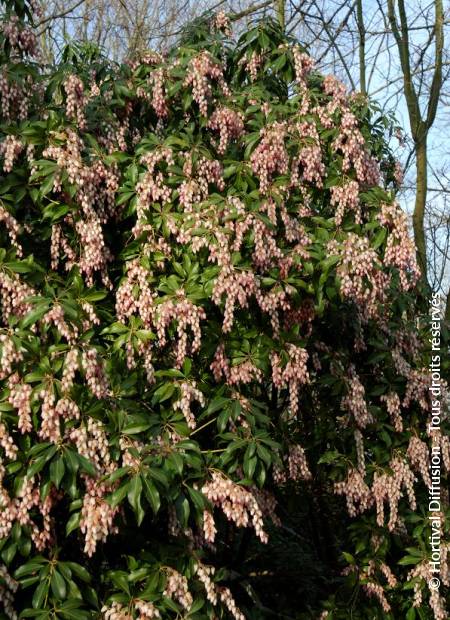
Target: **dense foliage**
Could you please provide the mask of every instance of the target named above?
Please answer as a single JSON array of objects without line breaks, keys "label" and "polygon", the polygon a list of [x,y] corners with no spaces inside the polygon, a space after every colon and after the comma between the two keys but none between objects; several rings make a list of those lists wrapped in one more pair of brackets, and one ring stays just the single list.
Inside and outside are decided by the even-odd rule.
[{"label": "dense foliage", "polygon": [[[443,515],[441,592],[427,590],[430,525],[427,512],[430,413],[428,323],[420,318],[427,309],[405,216],[394,200],[399,173],[385,140],[392,124],[361,96],[349,96],[338,79],[317,73],[310,58],[272,22],[264,22],[234,42],[223,14],[196,22],[165,57],[151,52],[118,67],[92,48],[69,45],[58,67],[40,67],[32,26],[32,7],[17,1],[6,2],[1,38],[0,300],[1,304],[0,356],[1,536],[0,596],[6,617],[85,619],[211,618],[446,618],[448,514]],[[450,469],[449,437],[434,432],[446,471]]]}]

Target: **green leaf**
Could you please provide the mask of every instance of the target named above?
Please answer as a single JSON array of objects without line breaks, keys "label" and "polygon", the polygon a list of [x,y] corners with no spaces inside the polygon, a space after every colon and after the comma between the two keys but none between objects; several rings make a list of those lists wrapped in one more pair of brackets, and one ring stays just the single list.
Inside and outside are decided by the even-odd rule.
[{"label": "green leaf", "polygon": [[65,467],[64,460],[62,456],[60,456],[50,464],[50,477],[52,481],[55,485],[58,490],[65,472]]},{"label": "green leaf", "polygon": [[80,512],[76,512],[72,514],[67,522],[66,527],[66,536],[69,536],[70,533],[79,527],[81,518],[81,514]]},{"label": "green leaf", "polygon": [[145,511],[143,509],[141,504],[142,480],[141,476],[135,475],[131,480],[129,485],[127,497],[129,502],[135,513],[137,520],[138,525],[140,525],[145,515]]},{"label": "green leaf", "polygon": [[47,579],[39,584],[34,593],[32,599],[32,607],[35,609],[42,609],[43,602],[48,593],[49,587],[49,583]]},{"label": "green leaf", "polygon": [[157,514],[159,510],[161,502],[159,493],[156,487],[151,480],[143,476],[142,477],[142,482],[145,495],[154,513]]},{"label": "green leaf", "polygon": [[66,587],[66,583],[62,575],[55,569],[52,575],[51,580],[51,589],[53,594],[57,600],[61,601],[65,600],[67,588]]}]

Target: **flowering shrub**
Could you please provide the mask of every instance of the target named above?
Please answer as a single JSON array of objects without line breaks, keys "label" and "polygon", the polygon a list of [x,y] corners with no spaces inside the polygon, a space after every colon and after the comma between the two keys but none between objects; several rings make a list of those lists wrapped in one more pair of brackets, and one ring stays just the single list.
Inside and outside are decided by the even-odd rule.
[{"label": "flowering shrub", "polygon": [[[328,539],[326,586],[302,609],[299,589],[294,607],[297,618],[347,618],[350,598],[355,618],[446,618],[444,594],[448,591],[448,520],[442,519],[442,590],[429,592],[427,492],[430,403],[427,343],[423,335],[418,270],[404,215],[395,201],[396,165],[385,143],[386,120],[360,96],[348,95],[338,79],[321,76],[301,47],[270,22],[262,23],[233,43],[225,14],[201,22],[166,56],[149,52],[118,67],[91,49],[68,46],[59,65],[48,72],[33,59],[38,47],[31,27],[36,6],[8,0],[1,33],[0,291],[1,309],[0,354],[0,556],[0,599],[6,617],[138,619],[157,618],[264,618],[269,605],[283,618],[284,604],[262,577],[273,569],[263,556],[298,506],[308,504],[312,512],[302,523]],[[449,436],[438,436],[446,470],[450,468]]]}]

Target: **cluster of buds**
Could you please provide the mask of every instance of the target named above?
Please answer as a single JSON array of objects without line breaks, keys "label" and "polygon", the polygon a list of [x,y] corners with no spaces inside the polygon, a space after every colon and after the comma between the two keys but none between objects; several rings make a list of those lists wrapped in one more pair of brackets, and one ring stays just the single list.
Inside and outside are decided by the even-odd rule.
[{"label": "cluster of buds", "polygon": [[263,375],[262,371],[255,366],[251,360],[247,360],[239,364],[230,366],[227,373],[227,381],[228,385],[244,384],[248,384],[254,381],[261,382]]},{"label": "cluster of buds", "polygon": [[407,452],[407,456],[411,465],[413,470],[421,474],[423,481],[427,488],[431,488],[432,485],[429,472],[430,465],[429,458],[429,449],[426,443],[416,436],[412,436],[409,442]]},{"label": "cluster of buds", "polygon": [[217,531],[213,514],[207,510],[203,510],[203,532],[205,541],[210,543],[214,542]]},{"label": "cluster of buds", "polygon": [[361,213],[359,197],[359,185],[357,181],[350,181],[341,186],[333,186],[331,189],[331,206],[337,206],[335,217],[335,221],[337,226],[341,225],[345,212],[350,211],[355,213],[355,222],[360,225],[361,221]]},{"label": "cluster of buds", "polygon": [[7,40],[12,49],[32,56],[35,54],[37,45],[36,36],[32,28],[20,25],[19,18],[17,15],[11,15],[8,21],[3,21],[0,27],[0,29],[3,35]]},{"label": "cluster of buds", "polygon": [[225,187],[222,166],[218,160],[210,160],[202,157],[197,163],[195,175],[193,173],[193,164],[190,156],[188,153],[183,168],[183,174],[188,178],[179,186],[179,199],[180,203],[186,212],[190,212],[194,204],[198,203],[207,198],[209,194],[209,185],[216,185],[219,191],[223,191]]},{"label": "cluster of buds", "polygon": [[236,112],[229,108],[223,106],[216,109],[211,116],[208,122],[208,127],[214,131],[219,132],[219,143],[217,147],[218,153],[222,155],[226,152],[229,143],[233,140],[237,140],[244,134],[244,115],[240,112]]},{"label": "cluster of buds", "polygon": [[191,403],[195,400],[199,402],[200,406],[204,407],[205,403],[205,399],[201,391],[197,389],[196,384],[193,380],[191,383],[183,382],[179,385],[180,391],[180,399],[173,403],[173,410],[180,410],[185,418],[189,428],[194,430],[196,427],[196,423],[195,418],[191,410]]},{"label": "cluster of buds", "polygon": [[214,575],[215,571],[215,567],[198,563],[196,573],[199,580],[203,585],[205,589],[206,593],[207,600],[213,605],[217,605],[217,591],[216,586],[212,579]]},{"label": "cluster of buds", "polygon": [[158,609],[150,602],[137,599],[134,603],[135,610],[140,614],[137,616],[138,620],[152,620],[156,618],[161,618],[161,616]]},{"label": "cluster of buds", "polygon": [[141,163],[146,166],[147,170],[139,181],[136,186],[136,191],[138,199],[136,205],[137,221],[133,231],[136,236],[142,233],[146,210],[154,203],[159,202],[164,205],[169,202],[172,194],[171,190],[165,183],[163,172],[156,167],[163,165],[170,166],[174,165],[172,149],[163,147],[147,153],[141,157]]},{"label": "cluster of buds", "polygon": [[274,123],[274,124],[261,130],[261,141],[251,155],[250,161],[253,173],[259,178],[261,193],[266,194],[269,188],[272,177],[275,173],[284,174],[288,172],[289,159],[284,142],[285,138],[286,129],[283,123]]},{"label": "cluster of buds", "polygon": [[110,472],[113,466],[109,452],[108,440],[104,429],[101,423],[88,417],[87,426],[82,425],[71,430],[69,436],[70,440],[75,443],[78,452],[92,463],[94,464],[99,475],[103,475]]},{"label": "cluster of buds", "polygon": [[4,224],[6,228],[12,245],[15,248],[17,257],[22,257],[23,253],[22,247],[18,241],[18,236],[20,229],[19,225],[17,221],[4,207],[0,205],[0,221]]},{"label": "cluster of buds", "polygon": [[51,268],[57,271],[59,263],[61,250],[66,255],[65,266],[65,270],[70,270],[76,262],[76,255],[64,234],[61,226],[57,224],[52,226],[50,251],[51,259]]},{"label": "cluster of buds", "polygon": [[109,490],[106,485],[99,482],[91,478],[86,477],[85,481],[86,489],[81,510],[80,529],[85,536],[85,542],[84,551],[90,558],[94,553],[99,541],[105,542],[110,533],[115,533],[116,530],[113,525],[114,518],[119,508],[112,508],[110,504],[106,501],[105,497]]},{"label": "cluster of buds", "polygon": [[79,368],[79,350],[76,348],[71,348],[67,353],[65,358],[64,363],[61,382],[61,389],[63,393],[69,393],[74,383],[75,374]]},{"label": "cluster of buds", "polygon": [[40,390],[39,397],[42,402],[41,409],[41,425],[38,433],[40,437],[54,443],[58,442],[61,436],[59,416],[56,407],[56,400],[55,391],[52,382],[48,381],[46,386]]},{"label": "cluster of buds", "polygon": [[198,104],[200,112],[203,116],[207,116],[208,110],[208,100],[212,95],[212,88],[210,80],[216,80],[224,95],[229,95],[230,91],[224,80],[222,67],[214,61],[210,53],[206,51],[202,51],[190,61],[187,72],[187,75],[184,84],[192,87],[192,93],[194,101]]},{"label": "cluster of buds", "polygon": [[348,172],[354,167],[358,182],[370,185],[376,185],[379,181],[380,176],[378,164],[374,158],[368,154],[364,138],[358,127],[358,122],[354,114],[346,109],[342,115],[339,134],[333,143],[333,148],[335,152],[341,152],[343,156],[342,168],[344,172]]},{"label": "cluster of buds", "polygon": [[[301,184],[300,181],[305,181],[313,184],[320,189],[324,185],[322,180],[326,173],[326,169],[322,159],[322,154],[320,140],[317,128],[314,122],[308,121],[304,121],[296,125],[296,130],[300,141],[305,143],[299,150],[298,154],[292,163],[291,170],[291,186],[296,187]],[[301,170],[301,177],[299,170]]]},{"label": "cluster of buds", "polygon": [[68,118],[75,121],[77,125],[81,130],[85,128],[86,124],[85,114],[85,110],[88,100],[84,93],[84,85],[82,80],[76,75],[70,74],[64,82],[64,87],[66,94],[66,114]]},{"label": "cluster of buds", "polygon": [[246,620],[244,615],[238,608],[229,588],[223,587],[218,587],[218,592],[220,600],[222,603],[228,610],[232,617],[236,620]]},{"label": "cluster of buds", "polygon": [[372,494],[370,489],[365,482],[363,477],[358,469],[350,468],[348,471],[346,480],[334,484],[334,492],[338,495],[344,495],[346,499],[348,513],[352,518],[364,512],[372,505],[373,501]]},{"label": "cluster of buds", "polygon": [[[423,590],[424,582],[429,583],[430,579],[433,575],[431,571],[431,566],[429,560],[424,560],[409,571],[407,578],[408,581],[414,581],[414,598],[413,607],[418,608],[422,606],[423,600]],[[429,605],[434,615],[434,620],[447,620],[448,616],[445,607],[445,601],[440,595],[438,590],[430,589]]]},{"label": "cluster of buds", "polygon": [[176,301],[170,299],[160,304],[157,310],[155,322],[159,343],[161,347],[167,343],[166,332],[168,326],[172,321],[176,321],[177,325],[177,341],[175,349],[176,355],[176,360],[175,364],[176,368],[181,368],[187,354],[188,346],[188,340],[187,329],[189,326],[193,334],[193,340],[190,348],[193,354],[200,349],[201,341],[201,334],[200,321],[206,319],[206,312],[199,306],[194,305],[191,301],[187,299],[183,291],[179,291],[177,297]]},{"label": "cluster of buds", "polygon": [[293,445],[289,447],[289,452],[287,460],[288,472],[289,478],[294,481],[305,480],[312,480],[312,475],[309,469],[304,449],[299,445]]},{"label": "cluster of buds", "polygon": [[166,568],[167,578],[165,589],[162,595],[175,600],[188,612],[193,603],[193,599],[188,587],[188,580],[181,574],[172,568]]},{"label": "cluster of buds", "polygon": [[413,241],[408,232],[407,214],[395,202],[392,204],[383,204],[378,218],[381,224],[387,227],[389,231],[384,258],[384,264],[389,267],[394,267],[399,270],[400,284],[404,290],[408,290],[415,285],[420,276],[420,272],[416,258],[416,249]]},{"label": "cluster of buds", "polygon": [[408,373],[405,395],[401,405],[406,408],[410,406],[411,402],[415,401],[418,403],[422,410],[426,412],[430,410],[430,396],[429,387],[431,383],[430,379],[430,375],[427,369],[418,370],[416,369],[411,369]]},{"label": "cluster of buds", "polygon": [[107,264],[110,259],[110,254],[105,244],[102,228],[99,219],[95,217],[91,219],[77,221],[75,225],[76,230],[80,238],[80,243],[82,251],[78,264],[81,273],[85,276],[87,285],[94,286],[94,276],[95,272],[100,272],[104,285],[110,288],[112,287],[107,272]]},{"label": "cluster of buds", "polygon": [[389,415],[393,424],[395,431],[399,432],[403,432],[403,422],[401,412],[401,404],[399,396],[396,392],[391,392],[387,394],[380,397],[380,401],[385,403]]},{"label": "cluster of buds", "polygon": [[160,68],[153,71],[150,78],[152,85],[152,101],[151,99],[152,106],[158,118],[163,119],[168,116],[168,107],[166,102],[166,98],[164,86],[165,78],[163,69]]},{"label": "cluster of buds", "polygon": [[302,51],[299,45],[294,45],[292,48],[292,54],[293,56],[295,73],[297,82],[302,85],[305,83],[306,79],[313,69],[315,64],[313,59],[307,54]]},{"label": "cluster of buds", "polygon": [[[268,538],[263,528],[263,519],[261,510],[253,494],[242,486],[234,483],[220,472],[213,471],[212,475],[212,479],[203,486],[202,492],[209,501],[215,506],[220,507],[228,519],[232,521],[239,527],[247,527],[251,522],[255,530],[256,534],[263,543],[267,542]],[[211,530],[209,530],[208,535],[211,542]]]},{"label": "cluster of buds", "polygon": [[154,300],[157,296],[151,289],[147,280],[151,275],[146,268],[141,265],[138,259],[127,262],[127,272],[126,277],[120,284],[117,290],[116,297],[116,313],[119,320],[123,322],[134,314],[137,314],[141,319],[145,328],[150,328],[154,321],[155,308],[154,307]]},{"label": "cluster of buds", "polygon": [[103,606],[101,610],[102,618],[105,620],[133,620],[133,617],[127,608],[123,607],[120,603],[116,602],[112,602],[110,606]]},{"label": "cluster of buds", "polygon": [[13,439],[9,433],[6,425],[2,422],[0,422],[0,445],[3,449],[6,457],[12,460],[16,460],[18,449],[14,443]]},{"label": "cluster of buds", "polygon": [[212,25],[213,30],[221,32],[228,37],[232,34],[231,28],[231,24],[229,16],[223,11],[219,11],[213,16]]},{"label": "cluster of buds", "polygon": [[22,143],[16,136],[12,135],[7,135],[3,142],[0,145],[0,156],[4,157],[3,168],[4,172],[8,173],[12,171],[15,161],[18,157],[24,148]]},{"label": "cluster of buds", "polygon": [[263,56],[254,51],[250,56],[244,56],[239,60],[238,65],[243,66],[250,78],[250,82],[255,82],[258,76],[258,72],[262,64],[263,60]]},{"label": "cluster of buds", "polygon": [[390,276],[378,268],[379,262],[375,250],[371,247],[368,239],[349,232],[341,248],[333,239],[328,245],[329,252],[340,257],[337,273],[341,281],[340,286],[341,294],[355,303],[360,311],[361,319],[365,321],[376,316],[379,310],[379,306],[386,299],[386,292]]},{"label": "cluster of buds", "polygon": [[8,398],[8,402],[17,410],[18,418],[18,429],[22,434],[30,432],[32,430],[31,409],[31,399],[32,387],[28,384],[21,382],[19,375],[16,373],[9,378],[8,385],[10,392]]},{"label": "cluster of buds", "polygon": [[10,335],[4,333],[0,335],[0,344],[1,348],[0,359],[0,380],[7,378],[12,372],[13,365],[21,361],[23,358],[21,351],[16,348],[16,345],[13,339]]},{"label": "cluster of buds", "polygon": [[398,523],[398,505],[402,495],[402,486],[406,491],[412,511],[416,509],[416,503],[414,491],[414,485],[415,477],[405,460],[396,455],[389,464],[392,474],[375,472],[372,488],[372,493],[376,504],[377,512],[377,523],[381,528],[384,524],[384,501],[388,502],[390,506],[390,516],[388,524],[388,530],[393,531]]},{"label": "cluster of buds", "polygon": [[373,418],[370,412],[369,412],[365,398],[365,391],[364,387],[360,381],[355,369],[354,366],[350,366],[348,373],[348,381],[347,379],[348,392],[341,402],[341,407],[353,416],[356,424],[359,428],[363,429],[369,424],[373,422]]},{"label": "cluster of buds", "polygon": [[109,386],[103,363],[96,349],[91,348],[82,352],[81,361],[81,365],[84,371],[87,383],[90,390],[95,397],[100,399],[108,397],[110,393]]},{"label": "cluster of buds", "polygon": [[29,92],[27,92],[28,84],[20,84],[16,78],[10,82],[6,70],[0,72],[0,94],[2,115],[7,122],[15,118],[19,120],[24,120],[28,117],[29,99]]},{"label": "cluster of buds", "polygon": [[364,441],[363,436],[360,430],[356,429],[354,432],[355,443],[356,449],[357,459],[357,463],[358,469],[363,477],[365,476],[366,472],[365,458]]},{"label": "cluster of buds", "polygon": [[66,339],[68,343],[73,343],[76,339],[78,335],[78,330],[75,326],[69,327],[65,319],[64,311],[61,305],[55,304],[50,311],[47,312],[42,319],[44,323],[49,325],[53,323],[61,336]]},{"label": "cluster of buds", "polygon": [[307,367],[308,354],[306,350],[297,346],[290,344],[286,352],[288,357],[286,365],[282,369],[280,357],[277,353],[273,353],[271,357],[272,369],[272,378],[274,386],[281,389],[287,386],[289,388],[290,400],[290,413],[292,417],[296,416],[298,409],[298,405],[299,391],[302,385],[309,383],[310,379]]},{"label": "cluster of buds", "polygon": [[3,606],[4,612],[6,616],[9,620],[17,620],[18,616],[14,608],[14,597],[19,585],[10,575],[7,570],[6,566],[0,564],[0,578],[1,582],[0,589],[0,600]]},{"label": "cluster of buds", "polygon": [[0,287],[3,322],[8,323],[9,317],[14,316],[18,318],[22,318],[34,308],[29,301],[24,301],[28,298],[36,294],[34,290],[24,282],[22,282],[17,274],[8,275],[3,270],[0,274]]},{"label": "cluster of buds", "polygon": [[216,280],[212,295],[212,300],[216,305],[220,305],[223,296],[225,296],[225,300],[224,319],[222,327],[223,334],[231,331],[234,320],[234,312],[237,301],[241,308],[247,308],[249,303],[249,297],[256,293],[258,285],[254,273],[250,272],[242,272],[238,273],[230,268],[224,268],[220,273]]}]

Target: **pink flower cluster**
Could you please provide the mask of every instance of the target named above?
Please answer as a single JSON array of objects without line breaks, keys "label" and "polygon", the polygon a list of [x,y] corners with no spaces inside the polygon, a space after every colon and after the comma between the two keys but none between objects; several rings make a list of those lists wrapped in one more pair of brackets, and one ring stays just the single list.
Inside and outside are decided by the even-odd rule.
[{"label": "pink flower cluster", "polygon": [[32,431],[31,408],[31,401],[32,387],[28,384],[21,382],[19,375],[16,373],[9,378],[8,384],[10,391],[8,398],[8,402],[17,410],[18,418],[18,429],[23,434]]},{"label": "pink flower cluster", "polygon": [[188,341],[187,328],[190,327],[194,337],[190,349],[192,353],[198,352],[201,344],[201,334],[200,321],[206,319],[206,312],[199,306],[195,306],[185,295],[183,291],[179,291],[176,300],[169,299],[158,305],[156,314],[155,323],[160,346],[164,346],[167,342],[166,335],[167,328],[172,321],[176,321],[177,325],[177,341],[175,345],[175,354],[176,356],[175,367],[180,369],[188,352]]},{"label": "pink flower cluster", "polygon": [[365,482],[363,477],[358,469],[353,468],[349,468],[346,481],[334,483],[334,492],[338,495],[344,495],[346,500],[348,513],[352,518],[366,511],[373,504],[373,499],[371,491]]},{"label": "pink flower cluster", "polygon": [[152,106],[155,112],[160,119],[165,119],[168,115],[168,108],[166,100],[166,95],[164,85],[165,79],[164,70],[161,68],[152,72],[150,80],[152,84]]},{"label": "pink flower cluster", "polygon": [[261,130],[261,141],[251,155],[250,161],[253,172],[258,176],[260,183],[260,190],[263,194],[267,193],[269,188],[272,177],[275,173],[283,174],[287,174],[289,161],[288,155],[284,144],[286,129],[284,123],[274,123],[274,124]]},{"label": "pink flower cluster", "polygon": [[8,21],[3,21],[0,27],[0,29],[4,36],[8,41],[11,47],[16,50],[32,56],[36,53],[37,44],[36,35],[32,28],[21,26],[17,15],[12,15]]},{"label": "pink flower cluster", "polygon": [[21,281],[17,274],[13,274],[9,275],[3,271],[0,272],[0,285],[2,317],[6,324],[11,316],[22,318],[32,310],[33,306],[26,299],[35,295],[35,290],[25,283]]},{"label": "pink flower cluster", "polygon": [[353,416],[356,424],[361,430],[369,424],[373,422],[373,417],[369,411],[367,405],[365,398],[365,391],[364,387],[360,381],[354,366],[350,366],[348,373],[348,377],[347,381],[348,391],[347,395],[342,400],[341,407]]},{"label": "pink flower cluster", "polygon": [[290,397],[290,416],[295,417],[298,411],[298,396],[301,386],[310,382],[309,374],[307,368],[308,353],[305,349],[289,344],[286,352],[288,357],[286,364],[282,367],[281,359],[279,355],[274,352],[271,357],[272,369],[272,378],[274,386],[280,389],[288,386]]},{"label": "pink flower cluster", "polygon": [[335,217],[336,226],[340,226],[346,211],[350,211],[355,213],[355,221],[357,224],[361,223],[361,211],[359,197],[359,184],[355,181],[350,181],[341,186],[333,186],[331,189],[331,206],[337,206]]},{"label": "pink flower cluster", "polygon": [[81,365],[84,371],[87,384],[90,390],[95,397],[99,399],[106,398],[110,395],[110,391],[107,377],[105,371],[103,361],[95,348],[90,348],[82,352],[81,361]]},{"label": "pink flower cluster", "polygon": [[411,436],[407,450],[407,456],[413,470],[421,474],[424,483],[427,488],[431,488],[432,485],[429,471],[430,467],[429,458],[429,446],[417,436]]},{"label": "pink flower cluster", "polygon": [[[134,314],[137,314],[141,319],[145,328],[151,327],[154,321],[155,313],[154,301],[157,295],[151,290],[148,280],[151,275],[140,263],[138,258],[127,263],[127,272],[126,277],[120,284],[117,290],[116,297],[116,313],[119,320],[124,322]],[[138,293],[134,293],[137,287]]]},{"label": "pink flower cluster", "polygon": [[166,569],[167,577],[166,586],[163,595],[176,601],[188,612],[192,606],[193,598],[189,591],[187,578],[174,569],[169,567]]},{"label": "pink flower cluster", "polygon": [[12,372],[13,365],[19,362],[23,359],[23,354],[16,348],[16,344],[10,334],[2,333],[0,337],[1,354],[0,355],[0,379],[2,380],[7,378]]},{"label": "pink flower cluster", "polygon": [[340,133],[333,143],[333,148],[335,152],[341,152],[343,156],[342,168],[344,172],[350,171],[352,167],[355,169],[357,180],[368,185],[376,185],[379,181],[380,176],[378,164],[374,158],[368,154],[365,144],[365,141],[358,127],[358,121],[352,112],[344,110],[341,120],[340,129]]},{"label": "pink flower cluster", "polygon": [[64,82],[64,87],[66,94],[66,113],[68,118],[76,122],[77,126],[82,130],[86,127],[85,110],[88,100],[84,93],[84,85],[80,77],[74,74],[70,74]]},{"label": "pink flower cluster", "polygon": [[12,245],[15,248],[17,257],[22,257],[23,253],[22,247],[18,241],[18,236],[20,229],[20,227],[17,221],[4,207],[0,205],[0,220],[5,226],[8,232],[9,237]]},{"label": "pink flower cluster", "polygon": [[[293,160],[291,168],[291,186],[296,187],[304,181],[315,184],[316,187],[320,188],[324,185],[322,180],[326,172],[325,166],[322,160],[322,153],[318,131],[315,123],[310,121],[304,121],[297,124],[296,129],[299,139],[304,145],[299,150],[297,157]],[[299,171],[301,169],[301,176]]]},{"label": "pink flower cluster", "polygon": [[233,140],[237,140],[244,134],[244,115],[240,112],[236,112],[233,110],[224,106],[219,106],[212,114],[208,122],[208,127],[214,131],[219,132],[219,143],[217,147],[217,152],[222,155],[226,152],[229,143]]},{"label": "pink flower cluster", "polygon": [[355,303],[359,308],[362,320],[365,321],[378,315],[380,306],[386,298],[387,288],[390,280],[389,275],[383,272],[379,267],[378,257],[367,238],[359,236],[353,233],[349,233],[341,247],[334,240],[327,245],[330,254],[338,255],[341,259],[337,269],[337,273],[341,280],[340,287],[341,294]]},{"label": "pink flower cluster", "polygon": [[191,404],[195,399],[203,408],[205,404],[205,399],[201,391],[196,387],[196,383],[193,381],[189,383],[183,381],[179,386],[180,394],[180,398],[172,404],[174,410],[180,410],[185,418],[189,428],[194,430],[196,427],[196,422],[191,410]]},{"label": "pink flower cluster", "polygon": [[417,283],[420,276],[420,271],[416,259],[416,251],[414,243],[409,234],[406,214],[395,202],[391,204],[383,204],[378,218],[381,224],[387,227],[389,231],[384,258],[384,265],[398,268],[402,289],[408,290]]},{"label": "pink flower cluster", "polygon": [[210,80],[215,80],[219,85],[224,95],[229,95],[230,91],[224,80],[222,67],[214,61],[210,53],[206,51],[202,51],[190,61],[187,72],[187,75],[184,84],[192,87],[192,93],[194,101],[199,105],[200,112],[203,116],[207,116],[208,110],[208,101],[212,95],[212,88]]},{"label": "pink flower cluster", "polygon": [[402,495],[402,489],[403,487],[406,491],[412,511],[416,509],[416,503],[414,489],[414,485],[415,477],[405,460],[396,455],[391,461],[389,466],[393,473],[392,474],[375,472],[372,491],[377,510],[377,523],[381,528],[384,524],[384,502],[388,502],[390,507],[390,516],[387,527],[392,532],[398,524],[398,505]]},{"label": "pink flower cluster", "polygon": [[0,145],[0,156],[3,156],[4,158],[3,168],[4,172],[8,173],[12,171],[14,164],[16,160],[22,151],[24,147],[22,143],[16,136],[12,135],[7,135],[3,142]]},{"label": "pink flower cluster", "polygon": [[[201,491],[209,501],[215,506],[220,507],[228,519],[233,522],[239,527],[247,527],[251,522],[255,530],[255,532],[262,542],[267,542],[268,538],[264,530],[262,512],[253,494],[249,491],[224,476],[222,472],[214,471],[211,476],[211,480],[205,483]],[[210,542],[214,542],[214,538],[206,538],[212,536],[214,532],[210,523],[206,523],[204,531],[206,540]]]},{"label": "pink flower cluster", "polygon": [[380,397],[381,402],[384,402],[385,404],[395,430],[398,432],[403,432],[403,422],[401,412],[401,403],[398,394],[394,392],[391,392],[387,394]]},{"label": "pink flower cluster", "polygon": [[239,60],[238,64],[244,66],[245,71],[247,72],[250,77],[250,81],[255,82],[258,76],[258,72],[263,62],[263,56],[254,51],[250,56],[244,56]]}]

